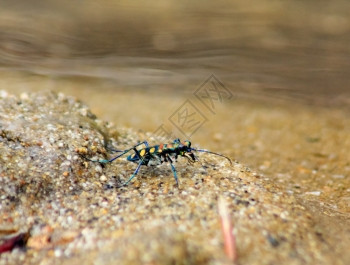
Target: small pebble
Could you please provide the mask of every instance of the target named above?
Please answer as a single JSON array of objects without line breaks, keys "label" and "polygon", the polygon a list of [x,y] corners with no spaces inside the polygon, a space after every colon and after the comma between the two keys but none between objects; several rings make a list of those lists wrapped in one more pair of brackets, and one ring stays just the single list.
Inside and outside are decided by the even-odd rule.
[{"label": "small pebble", "polygon": [[95,167],[95,171],[99,173],[102,173],[102,167],[100,165],[96,165]]},{"label": "small pebble", "polygon": [[57,256],[57,258],[62,256],[62,250],[58,248],[54,250],[54,254],[56,258]]},{"label": "small pebble", "polygon": [[0,98],[7,98],[8,96],[8,95],[7,91],[3,90],[0,90]]},{"label": "small pebble", "polygon": [[321,191],[312,191],[310,192],[305,192],[305,194],[310,195],[319,196],[321,193]]},{"label": "small pebble", "polygon": [[26,93],[24,92],[20,94],[20,99],[23,100],[28,100],[29,99],[29,95]]}]

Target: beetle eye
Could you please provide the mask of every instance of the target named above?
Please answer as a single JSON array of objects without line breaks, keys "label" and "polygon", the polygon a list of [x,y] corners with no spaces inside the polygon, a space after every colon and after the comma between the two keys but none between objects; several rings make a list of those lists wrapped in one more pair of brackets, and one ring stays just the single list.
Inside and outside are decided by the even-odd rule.
[{"label": "beetle eye", "polygon": [[191,142],[187,140],[186,139],[185,144],[187,147],[191,147]]},{"label": "beetle eye", "polygon": [[180,143],[180,139],[178,138],[174,140],[173,143]]}]

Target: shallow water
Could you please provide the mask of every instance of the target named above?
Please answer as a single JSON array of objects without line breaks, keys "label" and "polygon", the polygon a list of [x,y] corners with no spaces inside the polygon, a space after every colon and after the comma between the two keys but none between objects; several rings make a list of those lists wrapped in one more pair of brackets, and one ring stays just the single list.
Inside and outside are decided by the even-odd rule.
[{"label": "shallow water", "polygon": [[83,5],[77,7],[69,1],[59,1],[51,0],[44,5],[39,1],[33,1],[29,4],[22,1],[3,1],[0,13],[0,65],[5,69],[42,75],[50,79],[64,78],[96,80],[106,83],[113,89],[122,88],[148,90],[171,90],[179,93],[191,91],[200,85],[210,74],[214,74],[240,97],[274,100],[287,98],[292,100],[327,105],[347,105],[349,101],[348,83],[350,74],[349,60],[350,48],[350,20],[347,13],[350,5],[348,1],[319,2],[271,1],[234,1],[219,1],[203,3],[199,1],[167,1],[163,3],[152,1],[136,5],[126,1],[85,1]]}]

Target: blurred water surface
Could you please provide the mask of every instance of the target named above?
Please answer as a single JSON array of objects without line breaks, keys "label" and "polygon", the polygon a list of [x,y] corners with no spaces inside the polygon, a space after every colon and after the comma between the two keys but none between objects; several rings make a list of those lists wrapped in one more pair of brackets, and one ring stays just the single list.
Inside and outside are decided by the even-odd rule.
[{"label": "blurred water surface", "polygon": [[2,0],[0,4],[0,67],[4,76],[10,71],[38,75],[53,78],[64,78],[92,81],[107,82],[116,89],[121,88],[162,91],[191,91],[210,75],[214,74],[239,97],[273,100],[283,99],[323,105],[346,106],[350,100],[348,87],[350,72],[350,2],[345,0],[327,1],[263,1],[259,0],[245,1],[144,1],[140,2],[103,0],[99,1],[36,1]]}]

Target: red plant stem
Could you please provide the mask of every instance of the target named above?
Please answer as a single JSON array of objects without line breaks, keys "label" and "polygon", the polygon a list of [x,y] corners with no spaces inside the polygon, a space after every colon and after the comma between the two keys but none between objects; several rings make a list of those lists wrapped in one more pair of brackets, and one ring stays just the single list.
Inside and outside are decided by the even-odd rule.
[{"label": "red plant stem", "polygon": [[237,258],[236,243],[234,235],[232,231],[233,230],[233,226],[231,221],[230,214],[229,214],[226,202],[221,196],[218,201],[218,208],[221,221],[221,226],[223,234],[224,240],[224,244],[225,252],[227,256],[230,260],[234,262]]}]

